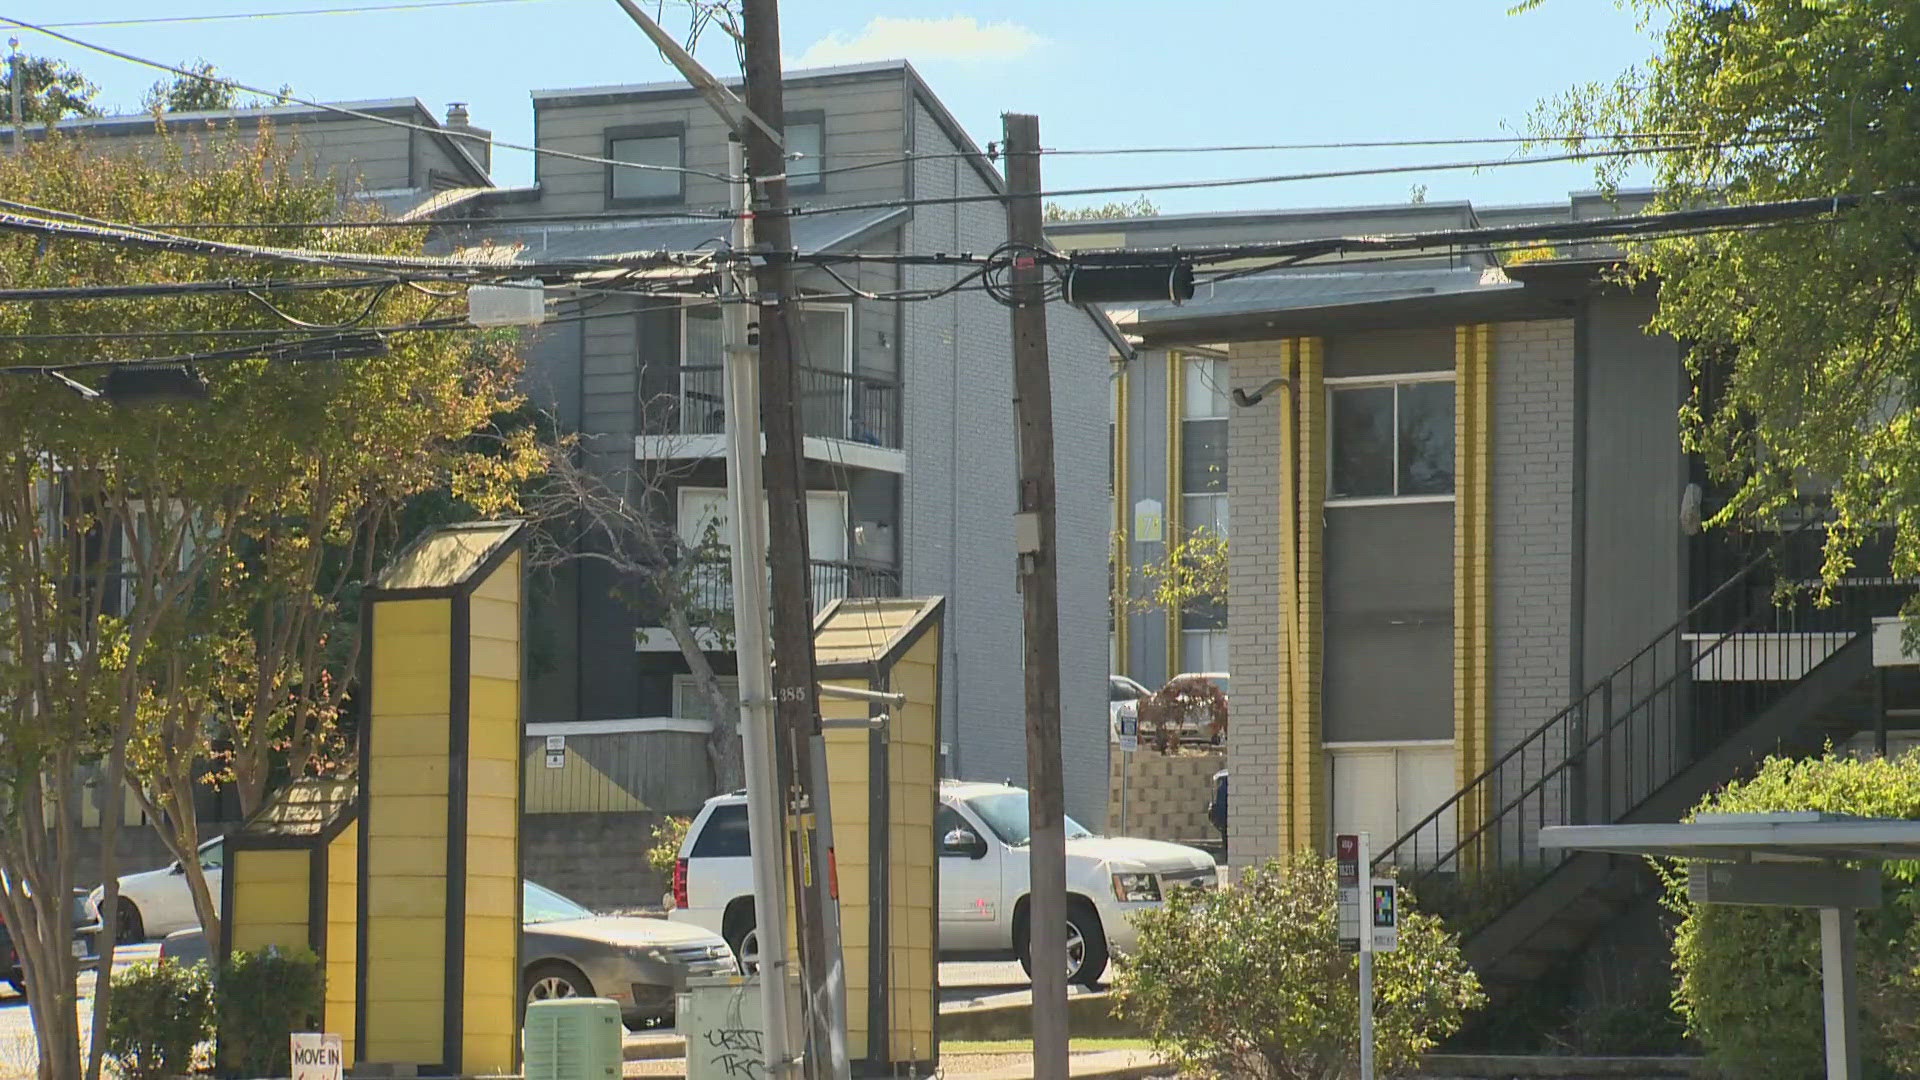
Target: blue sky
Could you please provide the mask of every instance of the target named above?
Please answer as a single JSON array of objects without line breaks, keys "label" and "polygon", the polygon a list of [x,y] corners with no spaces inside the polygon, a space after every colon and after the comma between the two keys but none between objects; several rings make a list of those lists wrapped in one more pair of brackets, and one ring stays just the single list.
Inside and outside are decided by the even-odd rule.
[{"label": "blue sky", "polygon": [[[1539,100],[1577,83],[1610,78],[1651,51],[1630,13],[1596,0],[1552,0],[1534,13],[1507,15],[1511,0],[1350,0],[1310,4],[1287,0],[1189,0],[1185,5],[1118,0],[971,0],[896,2],[789,0],[783,6],[783,45],[790,63],[907,57],[977,140],[997,138],[1001,111],[1037,112],[1045,146],[1066,148],[1347,141],[1509,135]],[[531,141],[530,89],[658,81],[672,74],[612,0],[527,0],[484,6],[156,26],[72,28],[75,36],[168,62],[204,57],[233,79],[329,101],[415,96],[438,112],[453,100],[470,101],[474,122],[511,141]],[[1568,164],[1346,179],[1152,194],[1162,213],[1405,202],[1414,184],[1424,184],[1429,201],[1469,199],[1481,205],[1557,200],[1593,184],[1590,167]],[[1048,189],[1503,157],[1506,146],[1050,159],[1045,178]],[[42,22],[335,7],[335,0],[173,0],[161,9],[143,0],[0,0],[0,14]],[[21,31],[23,49],[67,58],[101,85],[103,103],[131,110],[157,73]],[[496,152],[496,180],[524,184],[532,173],[525,153]],[[707,45],[700,58],[719,73],[732,74],[729,51]],[[381,0],[338,0],[342,7]]]}]

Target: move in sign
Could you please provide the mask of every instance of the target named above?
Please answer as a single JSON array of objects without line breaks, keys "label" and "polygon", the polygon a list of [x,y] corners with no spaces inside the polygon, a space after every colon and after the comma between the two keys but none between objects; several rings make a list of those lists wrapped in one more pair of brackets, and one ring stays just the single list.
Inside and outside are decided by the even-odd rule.
[{"label": "move in sign", "polygon": [[343,1080],[343,1063],[342,1036],[338,1034],[304,1033],[293,1033],[289,1035],[291,1044],[292,1080]]},{"label": "move in sign", "polygon": [[1371,883],[1371,933],[1374,952],[1393,951],[1397,949],[1398,934],[1397,921],[1397,896],[1394,880],[1385,878],[1374,878]]}]

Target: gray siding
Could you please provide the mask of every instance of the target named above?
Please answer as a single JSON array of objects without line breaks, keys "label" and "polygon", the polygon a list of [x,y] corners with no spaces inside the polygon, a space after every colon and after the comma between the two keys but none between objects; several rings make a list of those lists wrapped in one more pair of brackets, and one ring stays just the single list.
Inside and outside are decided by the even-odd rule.
[{"label": "gray siding", "polygon": [[[1025,774],[1021,601],[1016,591],[1012,522],[1016,474],[1008,312],[981,294],[964,291],[939,300],[903,306],[907,337],[905,431],[908,472],[905,497],[905,582],[908,593],[946,595],[948,600],[943,674],[951,770],[967,778],[1019,781]],[[1105,559],[1108,513],[1104,482],[1107,346],[1080,311],[1057,306],[1049,310],[1058,475],[1063,740],[1069,813],[1097,829],[1105,817]],[[1005,238],[1004,212],[993,203],[918,207],[906,233],[911,251],[990,250]],[[920,199],[991,191],[970,165],[954,158],[918,161],[912,193]],[[954,149],[926,107],[915,103],[915,149],[924,155]],[[909,287],[952,281],[951,270],[918,266],[906,272]]]},{"label": "gray siding", "polygon": [[1433,330],[1378,330],[1339,335],[1328,339],[1326,347],[1326,376],[1330,378],[1376,376],[1451,370],[1454,364],[1454,331],[1450,328]]},{"label": "gray siding", "polygon": [[[795,203],[839,203],[898,198],[906,181],[902,164],[875,164],[900,155],[903,144],[903,73],[890,72],[881,77],[789,84],[785,104],[791,113],[820,110],[825,113],[823,166],[827,171],[854,165],[875,166],[826,176],[823,189],[795,193]],[[685,125],[685,166],[721,176],[728,172],[727,131],[705,104],[691,95],[608,95],[611,101],[584,97],[537,97],[534,103],[539,146],[579,154],[604,157],[608,128],[669,122]],[[536,167],[541,196],[538,212],[559,213],[592,212],[606,209],[607,166],[556,158],[541,158]],[[690,207],[720,207],[727,203],[725,185],[712,177],[685,176],[683,204]]]},{"label": "gray siding", "polygon": [[[350,192],[404,189],[416,186],[412,139],[432,143],[433,137],[369,120],[282,116],[271,118],[276,140],[293,142],[311,174],[330,178]],[[161,136],[151,127],[116,125],[76,129],[73,133],[110,153],[157,150]],[[236,122],[232,118],[176,120],[168,125],[168,135],[194,153],[217,145],[226,139],[227,125]],[[257,129],[251,123],[240,132],[249,142]],[[421,117],[411,115],[409,122],[419,122]]]},{"label": "gray siding", "polygon": [[[1171,369],[1167,350],[1141,350],[1128,367],[1128,463],[1131,491],[1123,497],[1122,513],[1129,530],[1128,556],[1132,569],[1133,594],[1150,587],[1140,568],[1165,556],[1165,541],[1143,542],[1132,537],[1133,504],[1148,497],[1161,503],[1163,514],[1179,494],[1167,491],[1168,378],[1178,376]],[[1129,655],[1122,658],[1123,671],[1150,689],[1157,689],[1176,672],[1168,670],[1169,621],[1164,612],[1155,610],[1130,617]]]},{"label": "gray siding", "polygon": [[1325,510],[1323,742],[1447,740],[1453,738],[1453,504],[1421,503],[1408,505],[1329,507]]},{"label": "gray siding", "polygon": [[1592,683],[1639,650],[1685,609],[1684,544],[1677,520],[1686,467],[1679,447],[1678,416],[1685,381],[1675,341],[1647,336],[1642,329],[1653,310],[1652,299],[1601,297],[1590,301],[1585,318],[1581,377],[1584,397],[1585,575],[1581,682]]}]

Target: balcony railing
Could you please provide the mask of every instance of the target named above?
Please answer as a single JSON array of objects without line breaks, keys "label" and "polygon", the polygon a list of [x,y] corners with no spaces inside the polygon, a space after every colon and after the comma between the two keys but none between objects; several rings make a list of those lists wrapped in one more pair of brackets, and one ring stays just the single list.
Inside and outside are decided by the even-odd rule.
[{"label": "balcony railing", "polygon": [[[851,372],[813,367],[799,368],[800,409],[804,436],[867,444],[888,449],[900,449],[899,388],[896,382]],[[678,368],[679,384],[675,409],[678,435],[713,435],[725,432],[724,373],[719,365],[691,365]]]},{"label": "balcony railing", "polygon": [[[900,571],[896,568],[867,562],[814,560],[809,563],[812,599],[816,613],[834,599],[890,598],[901,595]],[[707,561],[696,566],[690,579],[689,598],[697,609],[718,612],[731,612],[733,600],[730,563],[723,561]]]}]

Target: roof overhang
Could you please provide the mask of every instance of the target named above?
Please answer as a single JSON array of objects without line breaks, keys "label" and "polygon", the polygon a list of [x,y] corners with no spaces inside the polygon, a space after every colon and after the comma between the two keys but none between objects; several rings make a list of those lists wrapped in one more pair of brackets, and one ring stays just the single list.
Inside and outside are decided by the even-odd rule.
[{"label": "roof overhang", "polygon": [[1755,814],[1700,814],[1690,823],[1552,826],[1540,830],[1539,843],[1542,849],[1738,862],[1818,862],[1851,861],[1874,862],[1920,859],[1920,821],[1864,818],[1840,814],[1790,812]]}]

